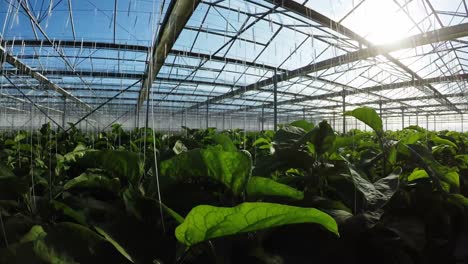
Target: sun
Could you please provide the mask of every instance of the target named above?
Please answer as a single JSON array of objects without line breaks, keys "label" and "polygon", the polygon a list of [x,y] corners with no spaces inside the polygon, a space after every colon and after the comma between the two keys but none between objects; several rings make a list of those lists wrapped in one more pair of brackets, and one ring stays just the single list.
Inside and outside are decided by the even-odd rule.
[{"label": "sun", "polygon": [[399,10],[399,6],[392,1],[386,0],[370,0],[365,2],[362,6],[358,7],[353,14],[347,17],[343,22],[343,24],[375,44],[383,44],[397,41],[410,35],[410,31],[412,23],[403,11]]}]

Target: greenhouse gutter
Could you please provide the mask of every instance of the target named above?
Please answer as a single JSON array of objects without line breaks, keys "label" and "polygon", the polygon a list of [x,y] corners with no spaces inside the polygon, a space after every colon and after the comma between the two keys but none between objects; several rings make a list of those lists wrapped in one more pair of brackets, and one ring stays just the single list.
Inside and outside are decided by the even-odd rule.
[{"label": "greenhouse gutter", "polygon": [[[302,102],[306,101],[319,100],[323,100],[335,97],[354,95],[362,93],[367,93],[381,91],[385,90],[402,88],[411,86],[418,87],[435,83],[451,82],[460,81],[464,81],[468,80],[468,74],[460,74],[456,75],[448,76],[443,76],[431,78],[416,80],[400,82],[374,86],[366,87],[352,91],[342,91],[324,94],[308,96],[304,95],[304,97],[300,98],[283,101],[279,102],[278,105],[293,104]],[[256,108],[266,107],[270,107],[274,104],[271,103],[261,105],[249,107],[245,110],[250,110]],[[427,98],[436,99],[436,95],[430,95],[432,96],[427,96]],[[384,103],[390,100],[379,100]],[[360,103],[355,104],[360,106]]]},{"label": "greenhouse gutter", "polygon": [[136,110],[139,110],[147,97],[154,80],[162,67],[167,56],[170,52],[178,37],[201,0],[175,0],[170,5],[169,9],[170,15],[166,17],[165,21],[163,22],[161,31],[151,50],[152,53],[143,78],[142,87],[140,91]]},{"label": "greenhouse gutter", "polygon": [[[6,98],[17,101],[18,102],[28,104],[30,103],[26,100],[16,97],[15,96],[3,93],[0,93],[0,97]],[[55,113],[63,114],[63,111],[52,108],[38,104],[35,105],[39,108],[41,108],[50,111],[57,112]]]},{"label": "greenhouse gutter", "polygon": [[17,68],[19,72],[27,75],[35,79],[40,83],[45,85],[49,88],[57,92],[67,98],[69,98],[75,102],[83,106],[88,109],[92,109],[93,108],[73,95],[59,86],[52,82],[45,76],[38,72],[34,70],[30,67],[22,62],[18,59],[7,52],[4,47],[0,46],[0,58],[2,62],[5,61]]}]

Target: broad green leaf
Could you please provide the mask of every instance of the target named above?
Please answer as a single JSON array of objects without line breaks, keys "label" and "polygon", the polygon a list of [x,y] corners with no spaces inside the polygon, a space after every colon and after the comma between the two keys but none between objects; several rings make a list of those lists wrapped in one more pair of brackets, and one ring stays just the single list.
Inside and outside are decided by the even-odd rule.
[{"label": "broad green leaf", "polygon": [[453,168],[445,166],[436,161],[431,152],[426,148],[420,145],[416,144],[409,144],[405,146],[407,146],[416,158],[420,160],[424,168],[428,174],[432,179],[436,181],[440,188],[446,186],[441,181],[449,185],[449,188],[442,188],[445,189],[449,189],[452,187],[458,190],[460,186],[460,182],[458,173],[457,168]]},{"label": "broad green leaf", "polygon": [[305,135],[305,130],[301,128],[289,125],[285,125],[274,134],[273,140],[274,144],[291,144],[295,142]]},{"label": "broad green leaf", "polygon": [[79,158],[83,157],[87,151],[91,151],[90,149],[86,148],[86,146],[79,142],[72,152],[70,152],[64,155],[63,158],[66,161],[72,162],[76,161]]},{"label": "broad green leaf", "polygon": [[23,243],[33,241],[40,239],[41,239],[47,235],[42,226],[38,225],[34,225],[30,230],[30,231],[23,236],[20,240],[20,243]]},{"label": "broad green leaf", "polygon": [[428,178],[429,176],[425,170],[423,169],[415,168],[412,173],[408,176],[408,181],[412,181],[423,178]]},{"label": "broad green leaf", "polygon": [[280,226],[289,224],[308,223],[314,223],[319,224],[334,234],[338,235],[338,227],[334,219],[327,214],[319,210],[312,208],[304,208],[272,203],[258,203],[244,203],[234,207],[218,207],[207,205],[201,205],[192,209],[187,216],[182,224],[177,227],[175,233],[177,238],[180,242],[189,246],[208,240],[215,238]]},{"label": "broad green leaf", "polygon": [[53,225],[49,225],[46,229],[40,226],[33,226],[29,232],[24,236],[20,242],[9,247],[9,255],[6,259],[17,260],[9,263],[61,263],[65,264],[78,263],[93,263],[97,260],[105,260],[111,263],[127,263],[124,257],[117,253],[111,244],[107,245],[109,242],[88,228],[75,223],[64,222]]},{"label": "broad green leaf", "polygon": [[138,153],[131,152],[127,151],[107,150],[101,150],[99,151],[91,151],[86,153],[78,162],[81,165],[88,168],[101,168],[114,175],[114,177],[118,177],[122,179],[127,179],[131,182],[136,182],[143,173],[144,169],[142,159]]},{"label": "broad green leaf", "polygon": [[269,139],[263,138],[262,137],[257,139],[256,139],[254,143],[253,142],[253,146],[261,145],[265,144],[269,144],[268,145],[272,143],[268,140]]},{"label": "broad green leaf", "polygon": [[3,178],[12,178],[16,176],[14,174],[7,166],[0,162],[0,181]]},{"label": "broad green leaf", "polygon": [[344,223],[348,219],[354,216],[353,215],[351,212],[349,212],[344,210],[336,209],[323,209],[324,213],[325,212],[331,216],[340,224]]},{"label": "broad green leaf", "polygon": [[459,165],[458,165],[460,169],[468,169],[468,154],[462,154],[460,155],[456,155],[455,158],[457,161]]},{"label": "broad green leaf", "polygon": [[215,143],[222,146],[223,150],[228,151],[237,151],[237,149],[233,142],[232,141],[227,135],[223,134],[217,134],[213,136],[212,139]]},{"label": "broad green leaf", "polygon": [[117,178],[110,178],[106,176],[89,172],[86,172],[74,178],[65,183],[63,187],[65,191],[66,190],[77,188],[103,189],[111,192],[118,193],[120,186],[120,180]]},{"label": "broad green leaf", "polygon": [[[61,260],[65,262],[70,261],[81,263],[90,263],[97,259],[101,259],[105,256],[110,258],[106,260],[110,263],[125,263],[125,258],[120,256],[112,247],[104,246],[109,242],[92,230],[84,226],[78,224],[66,222],[61,222],[47,229],[47,235],[44,239],[36,241],[41,245],[43,250],[39,250],[42,248],[36,248],[36,253],[39,254],[46,252],[52,253],[51,256],[55,257],[59,256]],[[51,263],[56,263],[51,260],[46,259],[45,261]]]},{"label": "broad green leaf", "polygon": [[256,177],[254,176],[249,179],[246,190],[247,195],[252,197],[271,196],[287,197],[290,198],[300,200],[304,198],[304,193],[294,188],[284,184],[279,183],[271,179],[263,177]]},{"label": "broad green leaf", "polygon": [[468,198],[461,194],[448,194],[447,201],[457,206],[458,207],[468,209]]},{"label": "broad green leaf", "polygon": [[363,194],[366,201],[366,208],[369,210],[377,210],[383,207],[390,199],[395,193],[398,189],[399,185],[399,176],[403,170],[399,167],[393,171],[390,175],[377,181],[373,183],[360,174],[351,164],[348,164],[350,175],[355,186],[357,190],[358,190]]},{"label": "broad green leaf", "polygon": [[100,228],[96,226],[94,226],[95,230],[102,236],[110,243],[114,246],[113,247],[127,259],[133,263],[134,263],[133,259],[131,257],[121,245],[113,239],[110,235]]},{"label": "broad green leaf", "polygon": [[308,132],[314,128],[314,124],[306,121],[307,120],[298,120],[289,124],[289,125],[297,127],[304,129],[304,131]]},{"label": "broad green leaf", "polygon": [[431,138],[432,141],[437,145],[447,145],[452,147],[456,149],[458,149],[458,146],[453,142],[447,139],[442,138],[436,135],[432,135]]},{"label": "broad green leaf", "polygon": [[449,170],[445,172],[444,179],[445,181],[451,185],[459,187],[460,185],[459,173],[454,169],[450,168]]},{"label": "broad green leaf", "polygon": [[379,116],[373,108],[365,107],[361,107],[350,111],[348,111],[343,114],[346,116],[352,116],[363,122],[374,130],[378,135],[382,135],[383,133],[383,127],[381,118]]},{"label": "broad green leaf", "polygon": [[161,177],[165,177],[177,180],[181,180],[193,177],[209,177],[222,183],[229,188],[236,194],[241,194],[244,190],[251,173],[252,162],[250,157],[241,151],[223,151],[220,146],[217,147],[209,147],[206,149],[195,149],[178,155],[170,159],[161,162],[160,167]]},{"label": "broad green leaf", "polygon": [[21,132],[17,134],[14,139],[15,142],[19,142],[27,137],[27,134],[25,132]]},{"label": "broad green leaf", "polygon": [[67,205],[63,203],[58,201],[53,200],[52,199],[51,204],[55,210],[62,212],[65,216],[67,216],[83,226],[87,226],[87,223],[85,215],[83,212],[77,211],[73,209]]},{"label": "broad green leaf", "polygon": [[423,128],[419,126],[415,125],[411,125],[407,127],[404,129],[409,129],[418,131],[419,132],[425,132],[427,131]]},{"label": "broad green leaf", "polygon": [[332,128],[326,121],[321,121],[319,125],[315,127],[310,131],[305,134],[294,144],[293,148],[297,148],[299,146],[308,142],[311,142],[315,147],[315,151],[318,155],[322,155],[333,147],[336,136]]}]

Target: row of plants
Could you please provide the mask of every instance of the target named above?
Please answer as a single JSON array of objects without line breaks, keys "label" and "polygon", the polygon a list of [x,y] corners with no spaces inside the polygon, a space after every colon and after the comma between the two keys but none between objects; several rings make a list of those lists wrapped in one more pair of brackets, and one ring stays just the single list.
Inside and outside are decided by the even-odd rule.
[{"label": "row of plants", "polygon": [[325,120],[315,125],[304,120],[281,125],[279,131],[249,132],[234,130],[218,132],[214,129],[203,130],[184,128],[184,132],[176,135],[159,134],[146,127],[125,132],[119,124],[114,124],[111,131],[92,134],[73,128],[68,132],[55,131],[46,123],[39,131],[8,131],[0,134],[0,263],[372,263],[463,263],[468,257],[468,134],[450,131],[431,132],[416,126],[410,126],[401,131],[383,131],[381,120],[373,109],[364,107],[343,114],[357,118],[373,129],[372,133],[354,130],[339,135]]}]

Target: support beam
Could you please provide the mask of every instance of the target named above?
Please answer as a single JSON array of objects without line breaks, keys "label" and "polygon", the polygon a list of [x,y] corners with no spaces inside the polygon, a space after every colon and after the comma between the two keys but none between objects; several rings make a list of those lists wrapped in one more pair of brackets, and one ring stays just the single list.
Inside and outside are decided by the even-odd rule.
[{"label": "support beam", "polygon": [[215,102],[236,96],[252,90],[258,90],[259,88],[271,85],[275,82],[281,82],[315,72],[354,62],[404,49],[413,48],[437,42],[441,42],[463,37],[468,36],[468,23],[467,23],[457,25],[423,33],[411,36],[393,43],[382,45],[378,45],[362,49],[315,63],[290,71],[272,76],[263,80],[240,88],[219,96],[214,97],[204,102],[201,102],[190,107],[187,109],[193,109],[205,104]]},{"label": "support beam", "polygon": [[[100,42],[82,41],[60,40],[60,47],[68,48],[102,50],[102,49],[135,52],[147,53],[151,47],[143,45],[122,44],[118,43]],[[253,67],[272,71],[276,68],[271,65],[262,64],[248,61],[244,61],[239,59],[200,53],[175,49],[168,51],[170,55],[215,61]],[[7,43],[16,46],[39,47],[48,47],[56,45],[46,40],[40,40],[30,39],[26,40],[20,39],[7,39],[0,42],[3,47]],[[284,69],[277,69],[284,72]]]},{"label": "support beam", "polygon": [[19,60],[15,57],[11,55],[6,51],[4,47],[0,46],[0,62],[6,61],[13,66],[18,69],[19,73],[21,73],[30,76],[38,81],[42,84],[49,89],[53,90],[68,98],[87,109],[92,109],[90,106],[73,95],[56,84],[50,81],[48,78],[34,70],[30,67]]},{"label": "support beam", "polygon": [[[64,130],[55,120],[48,115],[48,113],[41,108],[33,101],[22,91],[18,88],[17,90],[29,101],[32,106],[36,107],[39,111],[56,125],[57,125],[58,128]],[[15,84],[6,76],[3,77],[14,86]],[[31,118],[31,126],[32,124],[32,118],[33,110],[32,112],[33,107],[31,107],[31,112],[30,110]]]},{"label": "support beam", "polygon": [[[348,37],[352,40],[357,41],[360,45],[364,45],[370,48],[376,47],[371,42],[360,36],[358,34],[344,26],[340,23],[333,20],[300,3],[292,0],[265,0],[281,6],[287,10],[295,13],[303,17],[314,21],[324,27],[328,28]],[[427,88],[429,88],[430,92],[422,87],[418,87],[422,92],[437,95],[437,99],[440,103],[445,104],[451,109],[461,113],[459,109],[448,100],[436,89],[432,85],[427,85]],[[387,52],[381,54],[386,57],[390,61],[402,69],[415,79],[417,80],[424,79],[415,72],[395,58]],[[432,7],[429,2],[430,9]],[[442,38],[440,41],[444,41]],[[439,21],[441,25],[443,24]],[[436,14],[436,18],[438,18]]]},{"label": "support beam", "polygon": [[[0,97],[6,98],[25,104],[30,104],[30,102],[26,100],[19,98],[9,94],[1,93],[0,92]],[[54,108],[52,108],[42,105],[36,103],[36,106],[39,108],[46,110],[55,112],[59,114],[62,114],[63,112]]]},{"label": "support beam", "polygon": [[170,4],[165,18],[161,26],[160,33],[155,41],[151,51],[150,59],[145,72],[137,104],[137,110],[140,109],[147,96],[155,78],[158,74],[166,58],[173,46],[182,30],[201,0],[172,0]]},{"label": "support beam", "polygon": [[[377,92],[379,91],[395,89],[407,87],[420,87],[425,85],[439,83],[460,81],[464,81],[468,80],[468,74],[459,74],[451,76],[443,76],[418,80],[401,82],[389,84],[372,86],[358,89],[351,91],[347,90],[346,93],[348,95],[354,95],[364,93]],[[333,98],[342,96],[344,92],[340,91],[338,92],[328,93],[319,95],[309,96],[305,96],[298,98],[279,102],[278,105],[284,105],[295,104],[308,101],[319,100],[325,100]],[[403,98],[391,100],[384,100],[384,102],[402,102],[407,100],[430,99],[434,99],[439,97],[436,95],[427,95],[429,96],[414,98]],[[247,110],[251,110],[256,108],[265,107],[272,107],[272,103],[266,103],[266,104],[248,107]],[[355,104],[360,105],[377,104],[381,100],[377,101],[365,102],[361,104]],[[459,93],[455,96],[466,96],[466,93]]]}]

